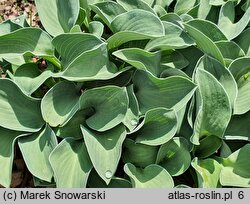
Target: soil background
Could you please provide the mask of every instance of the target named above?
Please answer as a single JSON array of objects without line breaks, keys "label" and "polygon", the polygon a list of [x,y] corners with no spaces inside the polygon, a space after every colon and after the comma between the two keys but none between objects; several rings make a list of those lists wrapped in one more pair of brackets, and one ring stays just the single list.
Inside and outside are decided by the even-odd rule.
[{"label": "soil background", "polygon": [[25,14],[27,15],[27,21],[30,26],[39,26],[39,19],[36,15],[37,12],[34,4],[34,0],[0,0],[0,22],[8,19],[12,19],[20,15]]}]

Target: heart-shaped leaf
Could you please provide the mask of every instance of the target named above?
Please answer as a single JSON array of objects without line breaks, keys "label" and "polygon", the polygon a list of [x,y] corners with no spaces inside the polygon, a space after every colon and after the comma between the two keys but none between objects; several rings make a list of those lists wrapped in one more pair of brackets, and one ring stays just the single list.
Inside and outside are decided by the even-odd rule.
[{"label": "heart-shaped leaf", "polygon": [[54,172],[55,181],[58,188],[85,188],[87,183],[88,176],[93,166],[92,166],[85,144],[80,140],[75,140],[71,138],[67,138],[60,142],[52,152],[49,157],[50,163]]},{"label": "heart-shaped leaf", "polygon": [[91,89],[84,92],[80,98],[80,109],[92,108],[94,110],[94,114],[89,117],[86,121],[86,124],[91,128],[98,131],[105,131],[110,129],[122,122],[125,116],[128,106],[128,96],[125,88],[121,88],[116,86],[103,86],[103,87]]},{"label": "heart-shaped leaf", "polygon": [[[151,37],[161,37],[165,33],[163,25],[159,18],[150,12],[138,9],[135,9],[119,15],[112,21],[111,26],[114,33],[115,33],[123,31],[128,31],[135,32]],[[147,22],[148,23],[144,25],[143,22]]]},{"label": "heart-shaped leaf", "polygon": [[187,22],[187,24],[198,30],[203,33],[203,34],[209,38],[214,42],[222,41],[226,41],[227,39],[226,37],[217,25],[211,22],[211,21],[199,19],[195,19]]},{"label": "heart-shaped leaf", "polygon": [[49,156],[52,151],[57,145],[57,141],[56,137],[54,133],[50,127],[46,125],[44,129],[27,137],[23,137],[18,139],[18,144],[22,153],[22,155],[29,171],[35,176],[40,179],[45,181],[50,182],[53,176],[53,172],[49,162]]},{"label": "heart-shaped leaf", "polygon": [[43,126],[44,122],[42,118],[40,107],[40,100],[25,95],[15,83],[9,79],[0,79],[0,119],[1,117],[0,124],[1,126],[12,130],[21,131],[32,132],[36,132]]},{"label": "heart-shaped leaf", "polygon": [[50,126],[55,127],[59,125],[61,125],[68,121],[76,112],[79,108],[79,98],[80,96],[79,91],[74,83],[66,81],[63,81],[57,84],[46,93],[42,100],[41,105],[42,114],[44,119]]},{"label": "heart-shaped leaf", "polygon": [[107,47],[105,43],[103,43],[98,47],[94,49],[87,51],[83,53],[78,57],[69,65],[65,71],[57,73],[59,74],[53,76],[57,77],[61,77],[67,80],[80,82],[94,80],[105,80],[113,78],[120,74],[121,72],[126,71],[126,69],[120,70],[119,71],[115,64],[110,61],[109,62]]},{"label": "heart-shaped leaf", "polygon": [[90,5],[91,10],[93,10],[102,20],[107,26],[111,27],[111,23],[115,17],[127,11],[120,5],[113,1],[105,1],[103,2],[102,2]]},{"label": "heart-shaped leaf", "polygon": [[136,143],[132,139],[126,138],[125,142],[124,140],[122,158],[125,164],[126,163],[132,163],[137,166],[143,168],[151,164],[154,164],[156,160],[157,154],[159,147],[157,146],[150,146],[142,144]]},{"label": "heart-shaped leaf", "polygon": [[195,170],[197,175],[198,181],[198,187],[201,188],[216,188],[218,185],[219,180],[222,167],[216,160],[212,159],[198,160],[198,158],[194,158],[191,164],[192,166]]},{"label": "heart-shaped leaf", "polygon": [[30,95],[34,92],[49,78],[53,76],[53,72],[54,68],[52,64],[49,64],[47,68],[42,72],[39,70],[38,65],[39,64],[31,63],[28,63],[24,64],[19,67],[18,68],[13,76],[11,77],[14,82],[28,95]]},{"label": "heart-shaped leaf", "polygon": [[[120,188],[127,187],[151,188],[174,187],[208,187],[212,188],[227,187],[250,187],[249,164],[247,160],[250,132],[249,126],[250,112],[250,77],[250,42],[249,38],[250,0],[84,0],[35,0],[37,11],[36,15],[42,21],[34,27],[31,17],[24,14],[0,23],[0,172],[0,186],[9,187],[23,186],[24,182],[10,180],[20,176],[24,166],[15,152],[18,147],[28,170],[34,178],[34,187]],[[14,144],[15,140],[19,141],[19,146]],[[170,194],[171,199],[176,195]]]},{"label": "heart-shaped leaf", "polygon": [[250,145],[248,144],[234,152],[228,157],[223,161],[223,166],[220,177],[220,181],[223,186],[229,186],[250,187],[250,167],[249,163]]},{"label": "heart-shaped leaf", "polygon": [[156,38],[157,39],[153,39],[146,45],[145,49],[151,51],[149,50],[154,50],[159,49],[164,50],[179,49],[188,47],[194,44],[194,41],[183,31],[184,30],[177,25],[176,25],[170,22],[167,22],[163,21],[163,25],[165,30],[165,36]]},{"label": "heart-shaped leaf", "polygon": [[136,139],[135,138],[136,143],[138,143],[155,146],[163,144],[167,142],[176,134],[177,130],[177,117],[176,113],[172,110],[170,110],[163,108],[155,108],[157,109],[152,109],[146,112],[145,117],[143,121],[136,130],[133,131],[133,135],[134,135]]},{"label": "heart-shaped leaf", "polygon": [[173,176],[177,176],[182,174],[189,168],[191,160],[191,158],[188,147],[188,143],[185,138],[178,137],[174,137],[174,138],[161,146],[158,153],[156,163],[163,167]]},{"label": "heart-shaped leaf", "polygon": [[98,132],[87,128],[81,125],[81,128],[88,152],[89,155],[95,169],[101,178],[108,184],[110,182],[116,171],[119,160],[120,160],[122,148],[122,144],[126,136],[126,132],[125,127],[121,124],[110,130],[103,132]]},{"label": "heart-shaped leaf", "polygon": [[223,136],[231,117],[231,108],[229,100],[228,95],[223,87],[213,75],[206,71],[201,69],[197,69],[195,77],[195,81],[197,82],[199,90],[197,97],[201,97],[201,105],[198,111],[195,122],[194,127],[194,132],[191,138],[193,144],[199,145],[199,138],[206,135],[213,135],[221,138]]},{"label": "heart-shaped leaf", "polygon": [[10,187],[11,182],[12,178],[12,170],[14,155],[14,146],[15,142],[18,137],[25,136],[29,135],[30,134],[25,134],[21,132],[9,130],[2,127],[0,127],[0,141],[1,139],[0,146],[0,167],[1,171],[0,178],[0,184],[5,187],[7,188]]},{"label": "heart-shaped leaf", "polygon": [[160,66],[161,54],[160,52],[156,52],[152,53],[138,48],[129,48],[125,49],[122,49],[117,51],[113,53],[112,54],[126,62],[138,69],[148,71],[154,75],[155,76],[159,76],[159,70]]},{"label": "heart-shaped leaf", "polygon": [[[189,22],[188,21],[185,25],[184,23],[185,28],[188,32],[188,33],[194,40],[198,47],[199,48],[205,53],[215,58],[219,61],[224,65],[225,62],[224,61],[223,56],[219,49],[213,41],[212,39],[211,39],[198,29],[200,26],[195,25],[189,24]],[[201,23],[202,25],[202,21],[198,23]]]},{"label": "heart-shaped leaf", "polygon": [[[193,94],[196,88],[195,84],[187,78],[182,77],[178,76],[174,76],[162,79],[163,78],[157,78],[150,74],[144,71],[136,71],[135,75],[134,75],[133,79],[135,94],[137,98],[139,104],[140,112],[145,113],[149,110],[153,108],[162,107],[170,109],[172,108],[178,111],[189,101]],[[158,99],[161,98],[161,100]]]},{"label": "heart-shaped leaf", "polygon": [[51,56],[53,57],[53,54],[54,50],[51,43],[51,37],[46,33],[40,29],[38,28],[22,28],[8,34],[0,36],[0,48],[1,46],[0,54],[0,58],[3,58],[17,65],[20,65],[24,63],[23,55],[27,53],[31,53],[34,55],[42,57],[46,57]]},{"label": "heart-shaped leaf", "polygon": [[223,66],[220,62],[213,58],[208,56],[205,56],[201,58],[198,63],[197,66],[199,69],[203,69],[209,72],[210,73],[219,81],[226,91],[230,100],[230,102],[233,110],[238,91],[237,86],[235,79],[229,70]]},{"label": "heart-shaped leaf", "polygon": [[150,12],[138,9],[135,9],[119,15],[111,22],[111,26],[112,30],[115,34],[113,35],[107,40],[109,49],[117,47],[126,42],[134,40],[150,39],[164,36],[165,34],[164,26],[159,18]]},{"label": "heart-shaped leaf", "polygon": [[238,93],[235,104],[234,109],[234,114],[243,114],[250,110],[249,100],[250,98],[249,88],[250,84],[249,76],[250,70],[250,58],[248,57],[244,57],[246,58],[241,58],[237,59],[230,64],[229,69],[230,71],[233,75],[236,81],[238,88]]},{"label": "heart-shaped leaf", "polygon": [[132,184],[133,188],[173,188],[174,184],[173,180],[169,173],[163,168],[162,167],[155,164],[154,164],[148,166],[144,169],[136,168],[133,164],[129,163],[125,164],[124,169],[125,173],[130,177]]},{"label": "heart-shaped leaf", "polygon": [[39,14],[39,17],[43,26],[46,30],[49,33],[53,36],[56,36],[63,33],[69,32],[70,30],[75,24],[77,20],[80,8],[80,6],[79,1],[71,0],[67,1],[67,2],[63,1],[53,0],[35,0],[36,7]]},{"label": "heart-shaped leaf", "polygon": [[62,67],[65,71],[66,68],[70,66],[70,64],[82,54],[86,52],[94,49],[100,46],[104,42],[95,36],[96,35],[85,33],[71,33],[69,34],[62,34],[58,36],[53,39],[52,43],[55,47],[58,53],[60,54]]},{"label": "heart-shaped leaf", "polygon": [[250,8],[247,9],[247,10],[242,17],[237,23],[234,23],[235,17],[235,9],[234,4],[232,1],[228,1],[228,2],[223,5],[222,4],[218,21],[218,26],[227,37],[230,40],[238,36],[244,29],[248,24],[250,19]]}]

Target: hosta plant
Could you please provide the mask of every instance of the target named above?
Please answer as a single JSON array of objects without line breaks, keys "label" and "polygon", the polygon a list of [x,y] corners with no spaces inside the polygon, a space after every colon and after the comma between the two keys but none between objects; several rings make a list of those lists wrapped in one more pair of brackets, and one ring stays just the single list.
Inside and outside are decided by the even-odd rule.
[{"label": "hosta plant", "polygon": [[250,187],[250,82],[249,78],[250,68],[250,0],[244,0],[60,0],[35,0],[36,5],[41,24],[40,28],[30,27],[23,16],[0,23],[0,57],[2,70],[7,76],[0,79],[0,184],[8,188],[11,183],[14,153],[14,148],[19,147],[28,170],[33,175],[36,186],[76,187],[153,188],[194,187],[206,188],[227,187]]}]

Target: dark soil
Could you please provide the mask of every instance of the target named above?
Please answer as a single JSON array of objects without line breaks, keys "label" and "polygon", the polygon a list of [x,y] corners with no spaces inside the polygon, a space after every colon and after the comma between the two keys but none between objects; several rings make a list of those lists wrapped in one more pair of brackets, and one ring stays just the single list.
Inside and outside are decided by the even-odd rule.
[{"label": "dark soil", "polygon": [[36,28],[39,24],[39,19],[36,15],[37,12],[34,4],[34,0],[0,0],[0,22],[8,19],[12,19],[20,15],[25,14],[27,15],[27,21],[30,26],[35,26]]}]

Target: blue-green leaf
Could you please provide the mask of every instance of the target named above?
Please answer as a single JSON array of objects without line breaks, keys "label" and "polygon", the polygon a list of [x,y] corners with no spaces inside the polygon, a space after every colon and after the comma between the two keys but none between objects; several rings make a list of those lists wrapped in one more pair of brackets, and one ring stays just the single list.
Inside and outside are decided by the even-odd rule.
[{"label": "blue-green leaf", "polygon": [[189,168],[191,160],[191,156],[189,152],[187,139],[179,137],[175,137],[169,141],[161,146],[158,152],[156,163],[163,167],[173,176],[177,176],[182,174]]},{"label": "blue-green leaf", "polygon": [[95,130],[100,131],[105,131],[113,128],[119,124],[123,121],[128,107],[128,98],[126,90],[123,86],[123,88],[115,86],[105,86],[97,88],[91,89],[84,92],[80,98],[80,109],[93,108],[93,113],[87,118],[86,123],[89,127]]},{"label": "blue-green leaf", "polygon": [[112,31],[116,34],[113,35],[107,40],[109,49],[117,47],[124,43],[134,40],[151,39],[164,36],[165,35],[165,31],[162,23],[160,19],[155,15],[150,12],[138,9],[135,9],[119,15],[111,22],[111,27]]},{"label": "blue-green leaf", "polygon": [[40,179],[45,181],[50,182],[53,176],[53,172],[49,162],[49,156],[52,151],[57,145],[57,141],[56,137],[54,133],[50,127],[46,125],[44,129],[27,137],[22,137],[18,139],[18,144],[22,153],[25,163],[27,167],[32,174],[33,175]]},{"label": "blue-green leaf", "polygon": [[107,26],[111,27],[111,22],[112,22],[114,18],[122,13],[126,12],[126,10],[120,5],[113,1],[105,1],[90,5],[90,7],[102,20]]},{"label": "blue-green leaf", "polygon": [[60,34],[69,32],[70,30],[75,24],[77,20],[80,8],[80,6],[79,1],[71,0],[66,1],[50,0],[35,0],[36,7],[41,21],[43,26],[46,30],[49,33],[53,36],[56,36]]},{"label": "blue-green leaf", "polygon": [[198,187],[201,188],[214,188],[218,187],[220,176],[221,171],[222,167],[216,160],[208,158],[209,159],[202,160],[198,160],[197,156],[196,158],[194,158],[191,164],[194,169],[195,169],[197,175],[198,181]]},{"label": "blue-green leaf", "polygon": [[29,135],[30,134],[25,134],[22,132],[14,131],[0,127],[0,167],[1,171],[0,178],[0,184],[5,187],[7,188],[11,186],[10,185],[12,180],[12,170],[14,155],[14,149],[15,141],[16,141],[18,137],[25,136]]},{"label": "blue-green leaf", "polygon": [[[172,108],[177,111],[181,109],[191,98],[196,88],[195,84],[187,78],[178,76],[173,76],[165,78],[157,78],[150,74],[144,71],[136,71],[133,79],[134,85],[135,94],[137,98],[139,104],[140,112],[145,113],[152,108],[163,107],[171,109]],[[161,98],[161,100],[158,99]]]},{"label": "blue-green leaf", "polygon": [[76,112],[79,108],[79,103],[78,103],[80,95],[80,90],[78,90],[75,84],[71,82],[65,81],[63,81],[57,84],[48,91],[43,98],[41,104],[41,109],[44,120],[51,126],[54,127],[61,125],[68,121]]},{"label": "blue-green leaf", "polygon": [[5,35],[0,36],[0,59],[3,58],[12,63],[18,65],[25,63],[25,61],[23,57],[25,54],[30,55],[30,53],[37,56],[44,57],[53,57],[54,53],[54,49],[51,43],[51,37],[45,32],[38,28],[22,28],[15,31]]},{"label": "blue-green leaf", "polygon": [[229,40],[233,39],[239,35],[244,29],[248,24],[250,19],[250,8],[247,9],[247,10],[242,17],[237,23],[234,22],[235,18],[235,9],[234,2],[230,1],[228,1],[228,2],[223,5],[222,4],[218,21],[218,26],[227,37]]},{"label": "blue-green leaf", "polygon": [[173,180],[169,173],[162,167],[158,165],[154,164],[150,165],[143,169],[139,168],[136,168],[133,164],[129,163],[125,164],[124,169],[125,173],[130,177],[132,184],[133,188],[171,188],[175,185],[174,184]]},{"label": "blue-green leaf", "polygon": [[157,153],[159,148],[159,146],[152,146],[136,143],[132,139],[126,138],[123,145],[122,160],[123,158],[124,163],[131,163],[137,166],[138,167],[145,167],[156,162]]},{"label": "blue-green leaf", "polygon": [[146,112],[145,117],[142,123],[133,131],[133,135],[136,139],[135,138],[136,143],[146,144],[147,145],[154,146],[161,145],[167,142],[176,134],[177,130],[177,116],[175,112],[176,111],[166,109],[164,108],[156,108],[150,110]]},{"label": "blue-green leaf", "polygon": [[128,11],[136,9],[140,9],[148,11],[153,13],[154,14],[155,14],[153,9],[146,3],[142,0],[117,0],[117,3],[121,5],[126,11]]},{"label": "blue-green leaf", "polygon": [[199,90],[196,97],[200,97],[201,103],[199,107],[194,126],[194,131],[191,140],[193,144],[199,145],[199,139],[203,136],[208,136],[213,135],[221,138],[224,134],[227,126],[230,120],[232,111],[231,110],[230,102],[228,96],[228,95],[223,87],[213,75],[206,71],[201,69],[197,69],[195,77],[195,81],[197,82]]},{"label": "blue-green leaf", "polygon": [[30,132],[37,132],[45,123],[42,117],[40,107],[40,100],[28,96],[24,94],[21,90],[14,82],[9,79],[0,79],[0,119],[1,117],[0,124],[1,126],[12,130]]},{"label": "blue-green leaf", "polygon": [[236,81],[238,88],[238,94],[235,103],[234,110],[234,114],[243,114],[250,110],[249,99],[250,98],[249,87],[250,83],[249,82],[250,67],[249,62],[250,64],[250,59],[249,57],[245,57],[243,58],[239,58],[235,60],[230,64],[229,69],[230,71],[233,75]]},{"label": "blue-green leaf", "polygon": [[247,187],[249,188],[250,186],[250,166],[249,159],[250,149],[250,145],[248,144],[247,144],[233,153],[225,159],[223,161],[223,166],[222,171],[220,177],[220,181],[223,186]]},{"label": "blue-green leaf", "polygon": [[122,144],[126,136],[126,132],[125,127],[121,124],[110,130],[103,132],[98,132],[85,127],[81,126],[82,131],[84,140],[85,141],[88,153],[95,169],[101,178],[107,183],[108,185],[115,173],[121,156],[122,148]]},{"label": "blue-green leaf", "polygon": [[49,158],[51,166],[54,172],[54,176],[56,183],[57,188],[85,188],[86,186],[88,177],[93,166],[91,163],[85,144],[80,140],[75,140],[69,137],[60,142],[52,152]]},{"label": "blue-green leaf", "polygon": [[138,69],[145,70],[151,72],[153,75],[158,76],[160,67],[161,54],[160,52],[156,52],[152,53],[138,48],[125,48],[127,49],[122,49],[117,51],[113,53],[112,54],[126,62],[130,64]]},{"label": "blue-green leaf", "polygon": [[[224,65],[225,62],[224,61],[223,56],[219,49],[211,38],[205,34],[201,31],[200,32],[199,28],[201,26],[197,27],[196,23],[195,26],[191,23],[190,25],[188,21],[185,25],[184,23],[185,28],[188,32],[189,35],[193,38],[199,49],[200,49],[205,53],[215,58],[219,61]],[[202,25],[202,21],[198,23]]]},{"label": "blue-green leaf", "polygon": [[159,49],[163,50],[180,49],[188,47],[194,44],[194,42],[187,34],[183,29],[176,25],[170,22],[167,22],[163,21],[163,23],[165,31],[165,36],[154,39],[153,39],[150,41],[148,43],[145,48],[147,50],[154,50]]}]

